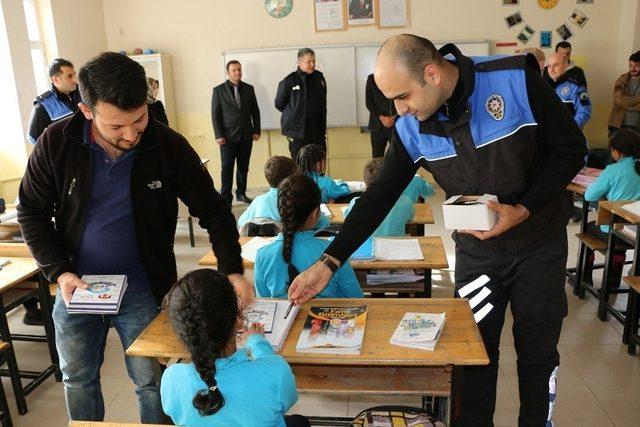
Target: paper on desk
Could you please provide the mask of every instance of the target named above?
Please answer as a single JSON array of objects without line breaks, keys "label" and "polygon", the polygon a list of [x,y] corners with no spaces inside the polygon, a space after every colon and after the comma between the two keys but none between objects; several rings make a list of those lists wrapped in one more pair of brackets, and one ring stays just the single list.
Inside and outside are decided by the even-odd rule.
[{"label": "paper on desk", "polygon": [[374,238],[374,250],[375,258],[379,260],[386,260],[390,261],[395,260],[422,260],[424,259],[420,245],[417,239],[392,239]]},{"label": "paper on desk", "polygon": [[365,191],[365,183],[362,181],[344,181],[344,182],[348,187],[351,193],[352,192],[361,192]]},{"label": "paper on desk", "polygon": [[332,214],[330,210],[326,204],[325,203],[321,203],[320,208],[321,213],[326,216],[330,218],[332,217]]},{"label": "paper on desk", "polygon": [[11,260],[7,258],[0,258],[0,269],[5,266],[11,263]]},{"label": "paper on desk", "polygon": [[635,215],[640,216],[640,201],[639,201],[632,203],[621,206],[623,207],[621,208]]},{"label": "paper on desk", "polygon": [[275,237],[266,238],[260,237],[254,237],[243,245],[241,249],[241,256],[242,258],[250,261],[255,262],[256,255],[258,250],[274,241]]},{"label": "paper on desk", "polygon": [[0,223],[7,222],[16,222],[14,221],[17,217],[17,212],[16,210],[12,210],[4,213],[5,214],[0,215]]}]

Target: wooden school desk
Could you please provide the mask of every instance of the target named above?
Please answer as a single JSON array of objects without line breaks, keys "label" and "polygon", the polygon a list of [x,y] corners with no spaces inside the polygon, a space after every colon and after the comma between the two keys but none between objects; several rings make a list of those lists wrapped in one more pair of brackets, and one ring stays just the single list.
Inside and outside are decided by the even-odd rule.
[{"label": "wooden school desk", "polygon": [[[401,261],[382,261],[378,260],[370,261],[349,261],[356,272],[361,271],[396,269],[403,269],[424,270],[423,284],[422,289],[413,289],[419,292],[425,297],[431,297],[432,284],[431,269],[441,269],[448,268],[448,263],[445,250],[442,241],[440,237],[436,237],[417,236],[415,237],[399,237],[395,239],[418,239],[424,258],[423,260]],[[211,249],[199,261],[198,265],[212,267],[217,265],[217,258]],[[394,286],[388,285],[377,285],[364,288],[367,292],[394,292]],[[246,268],[253,268],[253,262],[249,260],[243,259],[243,266]],[[252,237],[240,237],[239,241],[241,245],[249,241]]]},{"label": "wooden school desk", "polygon": [[[20,227],[17,221],[16,217],[4,221],[0,220],[0,242],[5,241],[9,242],[13,241],[13,236],[20,233]],[[7,204],[5,212],[0,215],[1,216],[16,212],[15,205],[11,204]]]},{"label": "wooden school desk", "polygon": [[[420,236],[424,235],[424,225],[429,224],[434,224],[434,218],[431,207],[428,203],[424,202],[425,203],[414,203],[414,207],[415,211],[413,219],[406,224],[409,226],[416,226],[416,235]],[[332,225],[340,225],[344,223],[345,217],[342,208],[348,206],[348,204],[338,203],[331,203],[326,204],[332,215],[329,220]]]},{"label": "wooden school desk", "polygon": [[[56,381],[61,381],[61,375],[58,366],[58,357],[55,345],[54,331],[49,296],[49,286],[42,276],[26,245],[18,243],[0,243],[0,257],[9,258],[11,262],[0,270],[0,334],[3,340],[11,344],[12,340],[47,342],[48,348],[51,360],[51,364],[42,371],[18,371],[13,345],[8,351],[8,371],[0,370],[0,376],[10,376],[18,410],[20,414],[24,414],[28,411],[25,396],[30,394],[33,390],[50,376],[55,375]],[[33,296],[33,291],[5,305],[4,298],[7,292],[17,287],[27,281],[36,281],[38,285],[37,294],[43,316],[45,335],[11,334],[7,319],[7,313]],[[31,380],[27,385],[23,387],[20,378],[26,378]]]},{"label": "wooden school desk", "polygon": [[599,294],[598,317],[603,321],[607,319],[607,314],[611,314],[616,319],[625,325],[623,333],[623,342],[627,343],[629,325],[625,318],[625,315],[608,302],[611,294],[629,292],[626,290],[617,290],[613,291],[609,289],[610,285],[609,272],[613,265],[613,252],[611,248],[619,247],[625,244],[631,245],[634,252],[632,267],[628,274],[630,276],[636,276],[640,275],[640,254],[638,250],[640,245],[640,232],[636,232],[635,238],[631,238],[620,230],[619,224],[625,224],[640,225],[640,216],[635,215],[622,208],[625,204],[633,203],[633,201],[599,201],[598,224],[608,224],[610,229],[608,243],[606,251],[604,277],[601,290]]},{"label": "wooden school desk", "polygon": [[[487,365],[489,360],[467,299],[393,299],[316,299],[304,304],[297,315],[283,348],[280,353],[292,367],[300,393],[314,393],[338,395],[358,394],[431,396],[450,397],[449,407],[456,416],[462,394],[461,383],[461,366]],[[297,353],[295,348],[309,310],[313,306],[352,306],[365,304],[368,312],[361,355],[341,355]],[[393,332],[406,312],[446,313],[446,322],[434,352],[390,345],[389,341]],[[179,358],[188,358],[189,354],[177,338],[165,313],[161,312],[132,344],[126,351],[127,355],[154,357],[162,359]]]}]

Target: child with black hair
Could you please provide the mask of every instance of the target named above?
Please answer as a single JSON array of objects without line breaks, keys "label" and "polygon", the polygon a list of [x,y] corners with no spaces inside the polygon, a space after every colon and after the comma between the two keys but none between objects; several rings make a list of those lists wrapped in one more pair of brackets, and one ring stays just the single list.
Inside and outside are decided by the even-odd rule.
[{"label": "child with black hair", "polygon": [[[287,298],[288,287],[299,272],[305,270],[318,260],[329,245],[330,241],[314,237],[312,228],[320,214],[320,190],[312,179],[303,175],[293,175],[283,181],[279,188],[278,203],[283,229],[274,242],[261,248],[257,252],[255,263],[254,281],[257,295],[263,297]],[[349,262],[345,262],[333,275],[328,285],[318,296],[322,298],[362,298],[363,293]]]},{"label": "child with black hair", "polygon": [[262,326],[254,323],[244,333],[246,340],[245,347],[251,351],[250,357],[245,349],[236,350],[236,333],[244,326],[238,298],[233,287],[225,275],[210,269],[198,269],[187,274],[175,284],[165,298],[163,306],[177,335],[191,355],[192,364],[177,363],[167,368],[162,377],[161,386],[162,407],[176,425],[197,426],[310,426],[306,418],[299,416],[283,416],[298,399],[295,378],[288,364],[281,356],[274,354],[272,347],[264,337]]},{"label": "child with black hair", "polygon": [[[596,201],[604,198],[611,201],[620,200],[640,200],[640,134],[630,129],[623,128],[619,130],[611,137],[609,145],[612,157],[617,162],[607,166],[598,177],[595,182],[588,186],[584,195],[585,201]],[[625,259],[625,251],[614,251],[613,270],[611,274],[611,282],[614,287],[619,286]],[[596,226],[594,221],[587,224],[587,232],[597,236],[604,240],[608,240],[609,225]],[[591,280],[595,253],[591,249],[587,248],[587,258],[585,266],[585,279]]]},{"label": "child with black hair", "polygon": [[311,178],[318,186],[321,192],[321,199],[322,203],[328,203],[332,201],[349,195],[350,191],[346,183],[337,184],[331,177],[325,175],[326,165],[326,154],[325,150],[322,146],[315,144],[310,144],[303,147],[300,151],[297,156],[296,162],[301,173]]},{"label": "child with black hair", "polygon": [[[273,156],[265,162],[264,171],[265,177],[270,187],[271,187],[267,193],[257,196],[245,211],[238,219],[238,226],[240,229],[251,220],[255,218],[270,218],[276,221],[280,222],[280,216],[277,205],[278,191],[278,186],[283,180],[292,175],[298,173],[298,168],[295,162],[288,157],[282,156]],[[318,222],[313,229],[320,229],[330,227],[330,220],[324,215],[320,215]]]}]

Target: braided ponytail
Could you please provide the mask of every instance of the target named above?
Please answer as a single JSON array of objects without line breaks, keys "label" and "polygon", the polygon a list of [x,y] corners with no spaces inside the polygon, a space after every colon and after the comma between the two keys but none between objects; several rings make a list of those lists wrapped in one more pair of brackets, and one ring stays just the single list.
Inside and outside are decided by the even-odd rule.
[{"label": "braided ponytail", "polygon": [[316,168],[318,163],[326,160],[326,154],[325,150],[321,145],[315,144],[309,144],[302,147],[297,156],[296,161],[301,174],[309,176],[312,172],[317,172]]},{"label": "braided ponytail", "polygon": [[174,330],[190,353],[196,370],[207,387],[199,390],[193,398],[192,403],[201,416],[211,415],[219,411],[224,405],[224,399],[215,379],[215,360],[221,357],[230,340],[234,338],[239,309],[236,295],[232,285],[224,274],[210,269],[200,269],[188,273],[175,284],[164,300],[163,307],[167,312]]},{"label": "braided ponytail", "polygon": [[[292,250],[294,235],[304,224],[312,212],[319,207],[321,199],[320,191],[316,183],[309,177],[302,175],[292,175],[286,179],[280,184],[278,192],[278,208],[281,218],[282,225],[283,245],[282,255],[284,260],[288,267],[289,281],[288,286],[299,273],[295,266],[291,263],[292,257]],[[305,146],[303,149],[311,146]]]},{"label": "braided ponytail", "polygon": [[630,129],[622,128],[617,131],[611,138],[610,143],[610,148],[618,151],[625,157],[630,157],[634,159],[635,165],[635,170],[638,175],[640,175],[640,134]]}]

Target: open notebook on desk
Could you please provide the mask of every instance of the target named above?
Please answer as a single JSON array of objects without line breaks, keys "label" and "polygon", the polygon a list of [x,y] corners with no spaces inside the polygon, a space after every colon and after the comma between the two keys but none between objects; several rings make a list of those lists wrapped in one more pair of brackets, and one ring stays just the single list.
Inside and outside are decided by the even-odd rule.
[{"label": "open notebook on desk", "polygon": [[298,312],[300,307],[297,305],[293,306],[287,318],[284,317],[289,306],[289,301],[285,299],[274,299],[265,298],[261,299],[256,299],[255,303],[244,311],[245,319],[245,324],[256,322],[262,323],[265,327],[265,337],[271,345],[275,352],[279,352],[282,348]]},{"label": "open notebook on desk", "polygon": [[423,260],[424,258],[418,239],[397,239],[377,238],[369,237],[352,255],[349,259],[360,261],[378,260],[391,261]]}]

